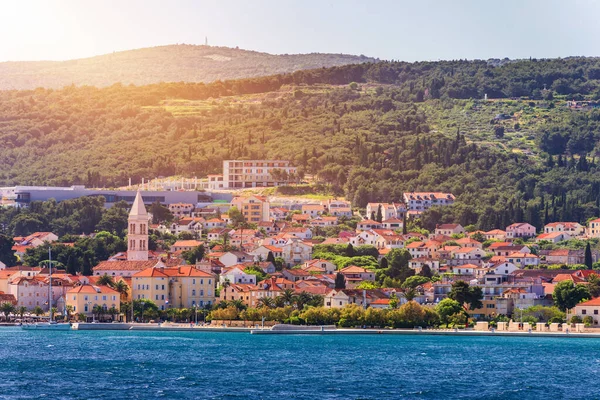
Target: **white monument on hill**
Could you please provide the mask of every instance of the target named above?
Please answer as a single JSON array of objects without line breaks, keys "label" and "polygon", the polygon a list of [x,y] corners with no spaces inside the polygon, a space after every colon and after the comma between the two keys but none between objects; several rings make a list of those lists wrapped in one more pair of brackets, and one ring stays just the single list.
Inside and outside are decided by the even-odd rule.
[{"label": "white monument on hill", "polygon": [[138,191],[129,214],[128,221],[128,244],[127,259],[130,261],[148,261],[148,230],[149,216],[146,210],[140,191]]}]

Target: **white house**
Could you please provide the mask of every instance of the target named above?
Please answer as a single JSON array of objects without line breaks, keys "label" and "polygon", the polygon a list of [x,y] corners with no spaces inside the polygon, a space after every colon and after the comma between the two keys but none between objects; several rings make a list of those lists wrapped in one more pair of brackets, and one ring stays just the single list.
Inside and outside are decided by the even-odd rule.
[{"label": "white house", "polygon": [[228,267],[246,262],[250,262],[254,261],[254,257],[247,253],[239,251],[231,251],[225,253],[219,257],[219,261],[226,267]]},{"label": "white house", "polygon": [[242,270],[246,267],[237,265],[234,265],[230,267],[223,270],[219,277],[219,281],[221,285],[226,282],[234,284],[256,284],[256,275],[246,273]]}]

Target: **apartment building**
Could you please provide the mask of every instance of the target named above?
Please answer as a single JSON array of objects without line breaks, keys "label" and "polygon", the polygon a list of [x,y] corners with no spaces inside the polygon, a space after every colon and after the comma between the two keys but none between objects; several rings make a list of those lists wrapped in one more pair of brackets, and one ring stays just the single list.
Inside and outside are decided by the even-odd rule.
[{"label": "apartment building", "polygon": [[230,188],[272,187],[287,184],[290,174],[296,174],[297,170],[296,167],[291,166],[289,161],[281,160],[223,160],[223,188]]}]

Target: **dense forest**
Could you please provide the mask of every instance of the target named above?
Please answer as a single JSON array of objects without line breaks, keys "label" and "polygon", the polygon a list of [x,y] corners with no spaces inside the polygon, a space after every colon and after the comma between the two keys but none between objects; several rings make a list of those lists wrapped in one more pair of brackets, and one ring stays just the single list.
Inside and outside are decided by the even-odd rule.
[{"label": "dense forest", "polygon": [[124,51],[82,59],[63,61],[41,61],[7,62],[0,63],[0,89],[33,89],[40,87],[59,89],[73,84],[103,87],[116,83],[141,85],[162,82],[211,82],[215,81],[246,78],[293,72],[298,70],[337,66],[348,64],[378,61],[370,57],[341,54],[324,54],[320,53],[276,55],[233,48],[182,44],[161,46]]},{"label": "dense forest", "polygon": [[[455,221],[464,225],[475,224],[482,229],[503,227],[514,221],[528,221],[541,228],[542,223],[558,220],[584,221],[599,214],[600,180],[597,173],[598,111],[594,109],[600,86],[600,58],[575,58],[550,60],[530,60],[496,64],[480,61],[359,64],[259,78],[211,83],[165,83],[138,87],[117,85],[106,88],[79,87],[0,92],[0,185],[23,184],[114,186],[124,185],[130,176],[134,181],[163,175],[201,176],[221,171],[221,160],[236,158],[280,158],[292,160],[305,175],[313,175],[329,192],[344,195],[360,208],[370,201],[399,201],[404,190],[448,190],[457,196],[456,206],[429,211],[421,221],[430,230],[436,223]],[[565,99],[588,100],[588,107],[575,110],[566,107]],[[513,151],[514,141],[526,143],[531,154]],[[494,117],[498,109],[511,110],[507,116]],[[497,100],[484,102],[484,94]]]}]

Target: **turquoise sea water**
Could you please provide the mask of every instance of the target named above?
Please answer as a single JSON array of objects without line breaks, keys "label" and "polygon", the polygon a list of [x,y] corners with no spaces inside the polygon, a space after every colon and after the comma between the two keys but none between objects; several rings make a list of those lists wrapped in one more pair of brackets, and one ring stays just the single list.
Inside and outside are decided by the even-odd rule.
[{"label": "turquoise sea water", "polygon": [[317,336],[253,335],[246,333],[178,332],[42,332],[24,331],[14,328],[2,328],[0,332],[0,399],[152,399],[156,398],[193,399],[438,399],[454,398],[475,399],[519,399],[600,398],[600,339],[491,337],[346,335]]}]

